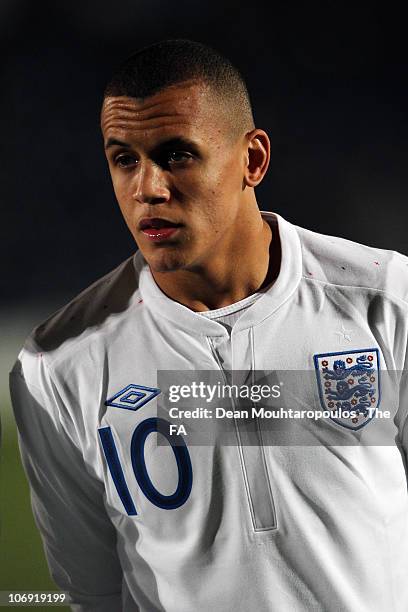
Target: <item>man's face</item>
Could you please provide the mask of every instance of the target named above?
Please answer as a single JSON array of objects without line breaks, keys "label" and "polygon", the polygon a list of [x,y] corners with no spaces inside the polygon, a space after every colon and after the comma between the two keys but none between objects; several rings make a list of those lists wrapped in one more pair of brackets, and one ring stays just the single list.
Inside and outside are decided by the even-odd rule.
[{"label": "man's face", "polygon": [[123,97],[109,97],[105,99],[102,110],[101,123],[106,153],[115,192],[122,214],[141,252],[153,271],[161,272],[199,267],[220,251],[227,253],[232,244],[236,244],[239,227],[239,213],[244,201],[243,175],[246,162],[246,139],[244,134],[240,137],[232,136],[231,122],[204,83],[191,82],[170,87],[146,99]]}]

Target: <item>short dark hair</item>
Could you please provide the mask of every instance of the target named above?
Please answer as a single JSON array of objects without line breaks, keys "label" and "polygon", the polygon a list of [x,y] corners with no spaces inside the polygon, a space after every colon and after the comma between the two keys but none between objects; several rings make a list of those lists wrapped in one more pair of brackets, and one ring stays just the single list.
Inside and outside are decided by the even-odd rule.
[{"label": "short dark hair", "polygon": [[210,47],[195,41],[180,39],[164,40],[144,48],[129,56],[119,67],[113,75],[105,88],[104,97],[126,96],[143,99],[151,96],[170,86],[193,80],[201,81],[209,86],[221,101],[225,103],[236,127],[250,129],[254,128],[254,122],[249,94],[243,77],[236,67],[226,58]]}]

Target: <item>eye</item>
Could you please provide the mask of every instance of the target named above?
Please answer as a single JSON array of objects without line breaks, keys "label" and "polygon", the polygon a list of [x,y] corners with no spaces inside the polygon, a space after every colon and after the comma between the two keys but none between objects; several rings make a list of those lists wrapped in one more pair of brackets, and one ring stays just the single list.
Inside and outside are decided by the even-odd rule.
[{"label": "eye", "polygon": [[181,164],[187,162],[191,159],[193,158],[192,154],[186,151],[176,150],[172,150],[174,151],[168,151],[166,155],[168,163],[173,164]]},{"label": "eye", "polygon": [[127,168],[137,163],[137,159],[133,156],[129,154],[120,154],[114,158],[114,161],[115,165],[121,168]]}]

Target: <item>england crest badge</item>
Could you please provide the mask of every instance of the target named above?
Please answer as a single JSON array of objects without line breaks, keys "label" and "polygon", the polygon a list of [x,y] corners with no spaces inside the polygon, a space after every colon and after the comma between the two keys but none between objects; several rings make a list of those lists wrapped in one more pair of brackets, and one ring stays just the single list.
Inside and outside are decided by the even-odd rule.
[{"label": "england crest badge", "polygon": [[352,430],[359,430],[370,422],[374,416],[380,402],[380,383],[379,352],[377,348],[314,355],[314,362],[320,399],[324,411],[330,412],[330,417],[335,423]]}]

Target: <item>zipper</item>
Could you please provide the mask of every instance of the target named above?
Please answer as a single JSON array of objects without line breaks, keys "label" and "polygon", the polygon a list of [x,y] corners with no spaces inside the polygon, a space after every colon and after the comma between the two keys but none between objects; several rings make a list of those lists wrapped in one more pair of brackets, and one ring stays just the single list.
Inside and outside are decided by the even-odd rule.
[{"label": "zipper", "polygon": [[[262,436],[258,418],[255,419],[256,423],[255,431],[250,431],[251,421],[247,423],[240,419],[233,418],[237,440],[237,445],[241,467],[252,523],[253,528],[256,532],[273,530],[277,529],[277,520],[266,460]],[[207,341],[211,352],[219,368],[225,384],[229,384],[226,374],[217,351],[211,338],[207,336]],[[255,361],[253,331],[251,327],[250,331],[251,353],[251,381],[254,385],[254,367]],[[233,410],[239,410],[232,396],[231,398]]]}]

